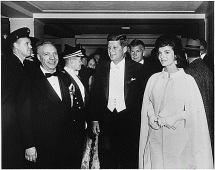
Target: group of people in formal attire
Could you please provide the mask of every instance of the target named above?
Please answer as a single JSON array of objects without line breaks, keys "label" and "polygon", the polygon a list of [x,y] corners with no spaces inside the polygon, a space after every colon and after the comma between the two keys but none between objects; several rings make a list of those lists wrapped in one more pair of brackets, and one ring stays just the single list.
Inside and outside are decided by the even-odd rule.
[{"label": "group of people in formal attire", "polygon": [[[144,56],[146,51],[143,41],[135,39],[129,44],[125,34],[108,34],[107,39],[107,46],[108,60],[102,60],[102,56],[95,53],[88,58],[85,57],[83,50],[80,46],[73,47],[65,43],[63,52],[59,54],[54,44],[50,42],[40,42],[36,46],[32,44],[29,28],[25,27],[14,31],[7,36],[5,43],[7,47],[2,55],[2,168],[55,169],[78,169],[82,168],[121,169],[156,168],[160,169],[177,168],[184,169],[199,168],[213,168],[213,132],[214,126],[213,69],[206,64],[201,57],[210,58],[201,53],[206,50],[207,45],[202,45],[203,40],[189,37],[184,48],[177,36],[170,34],[161,35],[156,41],[152,52],[153,60]],[[90,138],[93,145],[90,152],[91,158],[88,166],[83,165],[83,155],[86,155],[86,143]],[[28,59],[34,52],[36,51],[33,58]]]}]

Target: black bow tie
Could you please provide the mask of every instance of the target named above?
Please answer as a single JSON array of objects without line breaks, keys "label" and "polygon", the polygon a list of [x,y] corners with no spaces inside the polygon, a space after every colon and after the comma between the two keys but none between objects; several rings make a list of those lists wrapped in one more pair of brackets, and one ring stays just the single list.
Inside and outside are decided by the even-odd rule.
[{"label": "black bow tie", "polygon": [[58,73],[56,72],[52,73],[45,73],[45,77],[48,78],[52,76],[58,76]]}]

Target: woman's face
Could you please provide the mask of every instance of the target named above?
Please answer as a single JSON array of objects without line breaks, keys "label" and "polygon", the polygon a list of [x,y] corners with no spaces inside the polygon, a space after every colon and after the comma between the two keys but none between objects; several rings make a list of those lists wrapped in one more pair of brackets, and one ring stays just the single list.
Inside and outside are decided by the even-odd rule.
[{"label": "woman's face", "polygon": [[88,63],[88,67],[94,69],[95,69],[96,65],[96,63],[94,59],[91,59]]},{"label": "woman's face", "polygon": [[167,66],[175,65],[175,57],[176,57],[174,53],[173,48],[170,46],[166,46],[164,47],[160,47],[158,51],[158,57],[162,66],[166,67]]}]

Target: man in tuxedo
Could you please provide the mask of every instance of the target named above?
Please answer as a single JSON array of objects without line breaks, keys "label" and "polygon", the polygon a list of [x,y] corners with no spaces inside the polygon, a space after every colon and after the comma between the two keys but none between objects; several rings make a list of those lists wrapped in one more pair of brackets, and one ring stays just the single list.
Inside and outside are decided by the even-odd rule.
[{"label": "man in tuxedo", "polygon": [[30,102],[31,112],[22,112],[19,117],[25,150],[25,158],[33,163],[30,168],[70,168],[73,164],[73,160],[65,161],[70,156],[68,152],[64,152],[67,148],[73,141],[72,136],[73,131],[71,128],[73,124],[71,116],[71,102],[69,92],[69,85],[65,73],[61,72],[57,69],[58,61],[59,60],[57,50],[53,44],[49,42],[45,42],[37,47],[37,57],[41,64],[40,65],[33,73],[29,75],[31,84],[30,85],[30,91],[31,97]]},{"label": "man in tuxedo", "polygon": [[152,62],[151,64],[152,58],[150,57],[145,57],[146,50],[145,49],[145,43],[144,45],[143,41],[137,39],[133,39],[135,40],[131,41],[130,45],[130,49],[131,59],[141,64],[142,64],[144,70],[145,76],[149,77],[148,78],[153,74],[155,73],[155,69],[153,67]]},{"label": "man in tuxedo", "polygon": [[2,135],[2,169],[12,169],[25,168],[24,163],[25,165],[25,160],[22,151],[21,137],[18,124],[17,117],[18,107],[21,109],[28,97],[28,90],[29,84],[28,86],[27,76],[24,67],[23,62],[27,56],[31,55],[31,47],[32,49],[30,38],[29,36],[30,32],[30,28],[24,27],[14,31],[8,35],[6,41],[4,45],[5,47],[4,56],[2,56],[1,71],[1,81],[1,105]]},{"label": "man in tuxedo", "polygon": [[94,134],[99,134],[99,149],[98,147],[99,154],[100,166],[101,168],[114,169],[120,168],[121,169],[134,169],[138,168],[138,153],[140,126],[140,115],[144,90],[144,86],[146,79],[143,75],[142,65],[124,57],[127,50],[128,42],[126,36],[127,35],[111,34],[107,36],[108,46],[108,54],[111,61],[103,62],[97,68],[95,76],[95,81],[92,87],[90,102],[90,111],[92,123],[92,129]]},{"label": "man in tuxedo", "polygon": [[85,84],[82,81],[78,74],[81,69],[82,63],[82,59],[83,55],[80,48],[76,47],[72,47],[66,44],[65,43],[65,48],[63,53],[63,57],[65,61],[65,65],[64,69],[70,80],[70,85],[69,87],[71,99],[71,105],[72,119],[73,125],[70,130],[73,130],[72,136],[75,142],[67,146],[67,149],[72,151],[70,155],[67,159],[69,161],[73,160],[76,165],[71,168],[79,169],[81,164],[82,156],[83,154],[84,142],[86,135],[85,130],[86,124],[85,119],[86,121],[86,114],[87,112],[86,107],[88,103],[88,95]]}]

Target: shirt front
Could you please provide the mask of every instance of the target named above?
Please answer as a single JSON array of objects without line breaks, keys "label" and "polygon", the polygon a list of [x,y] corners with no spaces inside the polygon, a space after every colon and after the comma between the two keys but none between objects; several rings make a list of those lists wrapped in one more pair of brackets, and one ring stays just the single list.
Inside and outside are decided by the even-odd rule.
[{"label": "shirt front", "polygon": [[115,65],[112,60],[110,67],[111,69],[110,68],[109,86],[109,93],[108,106],[107,106],[110,111],[112,111],[115,109],[119,112],[125,109],[126,109],[125,103],[124,92],[124,82],[125,64],[125,59],[124,59],[116,65]]},{"label": "shirt front", "polygon": [[65,69],[72,77],[76,82],[78,85],[79,89],[80,89],[83,101],[84,103],[85,101],[85,89],[82,83],[78,77],[77,74],[79,72],[77,72],[72,69],[68,67],[64,67],[64,71]]},{"label": "shirt front", "polygon": [[[57,94],[62,101],[62,97],[60,88],[59,81],[57,76],[52,76],[48,78],[47,79]],[[40,66],[41,69],[44,75],[46,74],[44,73],[51,73],[45,70],[45,69]]]}]

